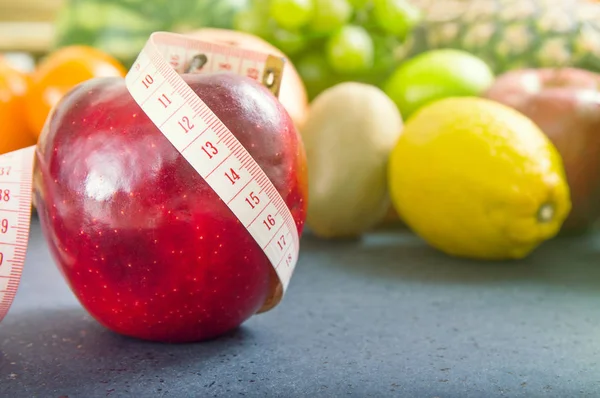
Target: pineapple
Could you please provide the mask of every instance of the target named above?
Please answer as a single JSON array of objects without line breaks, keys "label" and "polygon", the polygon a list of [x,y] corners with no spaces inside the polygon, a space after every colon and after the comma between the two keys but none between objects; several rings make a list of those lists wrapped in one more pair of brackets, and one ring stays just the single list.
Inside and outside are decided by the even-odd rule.
[{"label": "pineapple", "polygon": [[496,73],[523,67],[547,67],[570,66],[600,72],[600,2],[593,0],[410,0],[423,10],[424,21],[415,31],[407,44],[408,54],[412,56],[424,51],[437,48],[456,48],[468,51],[484,59]]}]

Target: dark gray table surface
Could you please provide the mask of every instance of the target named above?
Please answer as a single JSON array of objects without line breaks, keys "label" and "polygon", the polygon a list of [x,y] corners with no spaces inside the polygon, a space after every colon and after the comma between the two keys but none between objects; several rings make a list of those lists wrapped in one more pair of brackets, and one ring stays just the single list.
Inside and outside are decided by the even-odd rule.
[{"label": "dark gray table surface", "polygon": [[308,235],[303,236],[301,257],[288,294],[281,305],[273,311],[254,317],[233,333],[211,342],[189,345],[166,345],[138,341],[110,333],[87,316],[68,288],[50,258],[38,224],[34,218],[24,276],[14,305],[0,328],[0,397],[346,397],[483,397],[600,397],[600,234],[579,238],[560,238],[544,245],[525,261],[514,263],[481,263],[451,259],[429,248],[419,239],[404,231],[374,233],[359,242],[325,243]]}]

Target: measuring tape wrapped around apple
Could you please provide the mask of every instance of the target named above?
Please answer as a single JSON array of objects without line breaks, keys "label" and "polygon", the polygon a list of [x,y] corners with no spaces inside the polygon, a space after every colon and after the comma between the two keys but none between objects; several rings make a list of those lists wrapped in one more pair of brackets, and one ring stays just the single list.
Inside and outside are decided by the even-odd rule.
[{"label": "measuring tape wrapped around apple", "polygon": [[238,326],[255,313],[269,311],[281,301],[296,265],[306,210],[307,188],[304,148],[291,119],[277,99],[285,59],[231,46],[211,43],[172,33],[154,32],[125,78],[93,79],[78,86],[65,96],[49,116],[38,145],[0,156],[0,322],[9,310],[18,286],[27,250],[32,194],[51,253],[76,296],[91,315],[111,330],[142,339],[177,342],[196,341],[214,337]]}]

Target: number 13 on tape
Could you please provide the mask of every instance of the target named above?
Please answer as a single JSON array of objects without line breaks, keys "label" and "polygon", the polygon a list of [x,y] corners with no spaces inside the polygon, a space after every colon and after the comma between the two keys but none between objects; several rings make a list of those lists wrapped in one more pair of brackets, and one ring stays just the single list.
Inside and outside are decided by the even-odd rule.
[{"label": "number 13 on tape", "polygon": [[[248,76],[260,81],[276,95],[278,95],[285,60],[281,58],[233,47],[201,42],[185,36],[161,32],[152,34],[127,76],[126,81],[129,92],[144,111],[165,136],[228,206],[263,250],[277,273],[282,291],[277,289],[263,306],[264,310],[274,305],[286,290],[297,261],[299,249],[299,238],[296,224],[288,207],[265,173],[232,133],[180,77],[181,72],[199,73],[210,72],[235,73]],[[219,150],[211,143],[221,142]]]}]

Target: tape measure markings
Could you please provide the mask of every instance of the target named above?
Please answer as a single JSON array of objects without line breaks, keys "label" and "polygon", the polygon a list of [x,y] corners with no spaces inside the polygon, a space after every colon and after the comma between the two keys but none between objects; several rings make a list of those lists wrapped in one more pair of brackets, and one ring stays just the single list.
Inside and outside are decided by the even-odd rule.
[{"label": "tape measure markings", "polygon": [[[160,43],[157,47],[159,52],[165,56],[171,68],[181,73],[183,64],[179,61],[183,58],[184,60],[189,58],[188,51],[191,50],[207,52],[212,55],[207,64],[202,66],[208,71],[215,72],[222,70],[231,72],[235,69],[238,74],[243,70],[244,64],[253,63],[253,69],[260,69],[259,63],[264,60],[264,56],[256,52],[237,47],[225,46],[220,46],[216,44],[178,37],[173,39],[165,35],[161,37]],[[220,57],[226,58],[227,62],[219,62]],[[232,60],[239,63],[237,68],[232,64]]]},{"label": "tape measure markings", "polygon": [[[249,50],[200,41],[175,34],[159,32],[152,35],[125,78],[129,91],[142,110],[234,213],[265,253],[275,270],[285,293],[297,261],[299,248],[299,238],[295,221],[284,200],[261,168],[227,127],[196,94],[178,74],[190,69],[191,73],[224,72],[243,74],[256,80],[271,79],[273,84],[262,81],[276,96],[279,89],[283,59]],[[0,323],[9,310],[16,294],[26,257],[31,218],[32,174],[35,145],[0,156]],[[143,92],[152,85],[152,91]]]},{"label": "tape measure markings", "polygon": [[[32,185],[32,174],[34,147],[29,147],[1,156],[0,161],[0,304],[0,323],[6,315],[16,295],[22,273],[26,255],[30,225]],[[5,188],[8,184],[9,188]]]},{"label": "tape measure markings", "polygon": [[[172,58],[177,61],[175,67],[181,68],[186,61],[179,63],[181,54],[188,58],[191,53],[181,47],[203,48],[210,47],[210,51],[231,63],[231,48],[223,46],[224,51],[218,51],[218,45],[206,44],[195,46],[195,42],[157,32],[151,36],[126,79],[129,91],[147,115],[165,136],[226,204],[246,228],[266,254],[276,271],[285,292],[296,263],[299,239],[296,224],[286,204],[264,172],[235,136],[186,83],[167,59]],[[218,56],[212,55],[204,67],[213,71],[218,68]],[[263,54],[261,62],[254,56],[252,65],[246,74],[259,76],[253,71],[265,58]],[[240,59],[240,69],[249,64]],[[280,267],[284,261],[287,267]],[[155,46],[155,41],[162,46]]]}]

